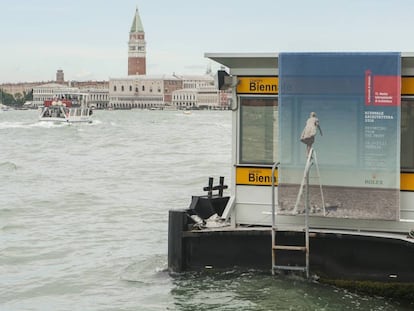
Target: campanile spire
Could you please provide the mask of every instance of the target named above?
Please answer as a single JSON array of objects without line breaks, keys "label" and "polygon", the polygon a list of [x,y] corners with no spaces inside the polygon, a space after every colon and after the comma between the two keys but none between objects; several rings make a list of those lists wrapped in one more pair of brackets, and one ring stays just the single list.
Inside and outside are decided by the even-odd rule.
[{"label": "campanile spire", "polygon": [[133,20],[129,35],[128,48],[128,75],[146,75],[146,48],[145,33],[143,28],[141,19],[139,13],[137,6]]}]

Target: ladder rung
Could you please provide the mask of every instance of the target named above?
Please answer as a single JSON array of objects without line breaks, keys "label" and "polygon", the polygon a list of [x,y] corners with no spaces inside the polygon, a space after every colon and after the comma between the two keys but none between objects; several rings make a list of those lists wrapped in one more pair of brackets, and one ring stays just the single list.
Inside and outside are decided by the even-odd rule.
[{"label": "ladder rung", "polygon": [[298,246],[282,245],[274,245],[273,248],[275,250],[283,250],[300,251],[306,251],[306,246]]},{"label": "ladder rung", "polygon": [[285,266],[279,265],[275,265],[274,264],[273,269],[283,270],[300,271],[306,271],[307,269],[306,267],[302,266]]}]

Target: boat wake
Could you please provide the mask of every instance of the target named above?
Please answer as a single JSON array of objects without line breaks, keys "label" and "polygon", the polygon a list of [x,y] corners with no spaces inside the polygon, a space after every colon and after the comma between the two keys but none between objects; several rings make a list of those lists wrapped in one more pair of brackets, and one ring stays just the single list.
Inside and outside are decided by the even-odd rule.
[{"label": "boat wake", "polygon": [[44,121],[41,121],[34,123],[29,126],[29,127],[44,128],[59,128],[63,127],[68,126],[71,124],[69,123],[57,123]]},{"label": "boat wake", "polygon": [[22,122],[1,122],[0,125],[0,130],[5,129],[23,128],[27,128],[31,127],[31,125],[35,124],[30,124]]},{"label": "boat wake", "polygon": [[88,123],[69,123],[59,122],[59,123],[44,121],[38,121],[30,123],[20,122],[4,122],[0,123],[0,130],[11,129],[23,129],[40,128],[44,128],[48,129],[53,128],[60,128],[70,126],[86,126],[97,125],[102,124],[102,121],[98,120],[93,120],[92,122]]}]

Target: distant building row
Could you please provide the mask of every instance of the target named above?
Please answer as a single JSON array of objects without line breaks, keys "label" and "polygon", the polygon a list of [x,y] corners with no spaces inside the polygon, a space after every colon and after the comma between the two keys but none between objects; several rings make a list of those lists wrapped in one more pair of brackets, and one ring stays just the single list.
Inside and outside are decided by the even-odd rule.
[{"label": "distant building row", "polygon": [[229,94],[217,90],[214,85],[214,79],[210,75],[194,76],[182,76],[170,75],[156,76],[141,75],[137,76],[130,76],[126,78],[112,79],[109,82],[109,106],[115,109],[128,109],[132,108],[149,109],[162,109],[165,107],[172,107],[178,109],[227,109]]},{"label": "distant building row", "polygon": [[36,107],[43,105],[44,101],[60,95],[84,93],[89,106],[98,109],[162,109],[166,108],[183,109],[227,109],[230,94],[222,91],[218,91],[214,84],[214,78],[209,75],[191,76],[179,76],[173,75],[169,76],[165,75],[161,76],[136,75],[117,79],[110,79],[107,87],[100,87],[93,85],[80,87],[68,86],[64,84],[50,83],[33,87],[33,101],[32,105]]}]

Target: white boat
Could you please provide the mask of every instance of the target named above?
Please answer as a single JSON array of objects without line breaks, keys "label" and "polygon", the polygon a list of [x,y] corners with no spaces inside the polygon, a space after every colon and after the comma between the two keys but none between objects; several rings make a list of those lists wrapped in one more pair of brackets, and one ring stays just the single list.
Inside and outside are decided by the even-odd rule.
[{"label": "white boat", "polygon": [[44,106],[40,108],[39,121],[44,121],[58,123],[92,123],[92,116],[93,112],[92,109],[87,107],[83,102],[81,105],[77,99],[66,99],[63,98],[59,99],[48,100],[44,101]]}]

